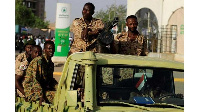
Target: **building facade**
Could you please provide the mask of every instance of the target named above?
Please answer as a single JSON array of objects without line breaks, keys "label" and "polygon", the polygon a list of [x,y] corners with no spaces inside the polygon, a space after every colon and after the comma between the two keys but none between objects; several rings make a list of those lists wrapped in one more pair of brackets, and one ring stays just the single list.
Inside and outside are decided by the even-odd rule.
[{"label": "building facade", "polygon": [[[168,54],[172,56],[174,60],[180,61],[184,62],[184,0],[180,0],[176,1],[172,0],[127,0],[127,16],[130,15],[136,15],[138,18],[139,25],[138,25],[140,33],[141,33],[146,36],[148,40],[149,40],[148,45],[150,52],[155,52],[158,54],[162,53],[163,54]],[[155,42],[151,40],[156,39]]]},{"label": "building facade", "polygon": [[31,8],[33,13],[40,18],[40,19],[45,20],[46,17],[45,12],[45,0],[23,0],[23,5],[26,5],[28,7],[26,8]]}]

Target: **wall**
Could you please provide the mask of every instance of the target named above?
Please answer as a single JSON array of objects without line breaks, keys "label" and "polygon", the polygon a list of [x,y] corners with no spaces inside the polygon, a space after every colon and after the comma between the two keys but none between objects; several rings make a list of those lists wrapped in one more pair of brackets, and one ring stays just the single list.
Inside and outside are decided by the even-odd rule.
[{"label": "wall", "polygon": [[130,15],[135,15],[137,11],[141,9],[142,8],[148,8],[152,10],[156,16],[158,21],[158,26],[161,26],[162,20],[162,0],[127,0],[127,16]]},{"label": "wall", "polygon": [[177,26],[177,54],[185,55],[184,54],[184,28],[181,27],[184,26],[184,8],[180,8],[175,11],[174,12],[169,19],[168,25],[170,25],[168,26],[176,24]]}]

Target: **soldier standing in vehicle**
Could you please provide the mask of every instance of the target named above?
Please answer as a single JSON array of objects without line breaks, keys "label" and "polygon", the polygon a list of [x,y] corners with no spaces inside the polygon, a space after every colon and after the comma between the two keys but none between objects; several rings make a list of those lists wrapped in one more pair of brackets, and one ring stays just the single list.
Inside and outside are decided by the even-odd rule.
[{"label": "soldier standing in vehicle", "polygon": [[147,48],[146,40],[144,36],[139,34],[139,32],[137,30],[138,23],[137,18],[135,15],[131,15],[126,18],[126,26],[128,27],[128,31],[123,33],[119,34],[116,36],[112,46],[112,53],[122,54],[131,55],[143,56],[147,56],[148,53]]},{"label": "soldier standing in vehicle", "polygon": [[103,22],[99,19],[93,18],[92,16],[94,13],[95,7],[91,2],[90,4],[89,2],[84,5],[82,12],[83,17],[79,18],[76,18],[73,22],[70,28],[70,30],[73,34],[74,36],[74,40],[71,46],[71,48],[68,55],[69,55],[76,52],[81,52],[90,51],[97,52],[96,47],[96,39],[100,31],[101,30],[105,27],[104,26]]},{"label": "soldier standing in vehicle", "polygon": [[46,41],[44,44],[44,48],[43,52],[44,52],[42,56],[39,56],[33,59],[29,65],[28,69],[27,70],[24,82],[24,89],[25,95],[28,101],[35,101],[39,100],[40,102],[40,106],[43,101],[44,101],[48,103],[52,103],[55,93],[56,85],[58,84],[56,80],[53,77],[54,68],[54,64],[51,59],[51,58],[53,55],[55,50],[55,46],[53,41]]}]

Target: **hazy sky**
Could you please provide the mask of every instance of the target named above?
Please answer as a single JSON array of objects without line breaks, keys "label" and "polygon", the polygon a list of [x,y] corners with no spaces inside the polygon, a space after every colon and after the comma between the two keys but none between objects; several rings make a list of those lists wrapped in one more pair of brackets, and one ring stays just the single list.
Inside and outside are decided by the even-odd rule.
[{"label": "hazy sky", "polygon": [[95,10],[96,12],[100,10],[100,9],[104,9],[104,10],[108,8],[106,7],[116,3],[116,5],[121,5],[119,4],[127,5],[127,0],[50,0],[45,0],[45,6],[46,16],[46,20],[49,20],[51,24],[52,23],[55,22],[56,10],[56,5],[57,1],[59,2],[57,3],[67,3],[71,4],[71,16],[70,20],[71,22],[76,18],[82,17],[82,9],[85,3],[90,2],[94,4],[95,6]]}]

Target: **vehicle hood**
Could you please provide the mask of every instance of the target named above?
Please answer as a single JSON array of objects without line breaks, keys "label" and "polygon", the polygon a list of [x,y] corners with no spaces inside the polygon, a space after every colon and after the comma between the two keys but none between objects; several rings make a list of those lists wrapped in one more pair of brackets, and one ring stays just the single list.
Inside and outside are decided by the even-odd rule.
[{"label": "vehicle hood", "polygon": [[144,112],[148,111],[155,112],[183,112],[184,110],[185,109],[175,108],[161,108],[151,107],[147,107],[141,108],[143,107],[139,108],[141,107],[101,107],[94,112]]}]

